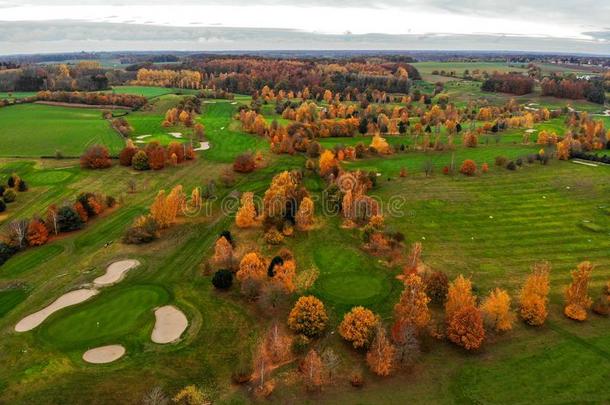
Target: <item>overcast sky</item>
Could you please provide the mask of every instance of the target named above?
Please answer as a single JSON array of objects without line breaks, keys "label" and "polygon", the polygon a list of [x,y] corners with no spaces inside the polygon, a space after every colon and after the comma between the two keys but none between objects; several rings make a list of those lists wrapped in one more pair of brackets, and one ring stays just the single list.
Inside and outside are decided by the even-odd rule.
[{"label": "overcast sky", "polygon": [[224,0],[128,0],[0,0],[0,54],[48,52],[122,50],[244,50],[267,49],[391,49],[512,50],[610,54],[610,0],[557,0],[546,2],[527,0],[386,0],[382,1],[348,0],[282,0]]}]

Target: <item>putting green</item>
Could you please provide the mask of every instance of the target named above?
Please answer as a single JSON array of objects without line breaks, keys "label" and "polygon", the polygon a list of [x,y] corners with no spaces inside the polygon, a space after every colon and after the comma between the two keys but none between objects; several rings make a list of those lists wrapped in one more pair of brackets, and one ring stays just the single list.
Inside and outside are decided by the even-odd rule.
[{"label": "putting green", "polygon": [[152,326],[154,319],[153,308],[166,304],[169,299],[169,293],[161,287],[154,285],[137,285],[131,287],[103,292],[93,299],[83,304],[56,313],[40,328],[40,337],[62,349],[74,349],[118,342],[129,335],[137,336],[142,335],[144,339],[148,339],[148,335],[140,333],[144,330],[148,332]]},{"label": "putting green", "polygon": [[16,306],[23,301],[27,297],[27,293],[23,289],[19,288],[13,288],[9,289],[0,291],[0,319]]}]

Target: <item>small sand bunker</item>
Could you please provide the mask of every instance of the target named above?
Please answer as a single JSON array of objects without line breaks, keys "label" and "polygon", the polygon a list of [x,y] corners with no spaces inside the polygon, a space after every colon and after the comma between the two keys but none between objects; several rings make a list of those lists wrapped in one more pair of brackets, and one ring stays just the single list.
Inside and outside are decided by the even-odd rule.
[{"label": "small sand bunker", "polygon": [[47,318],[54,313],[66,307],[81,303],[89,299],[98,293],[98,290],[88,289],[80,289],[78,290],[70,291],[57,299],[47,307],[24,318],[15,326],[15,331],[20,332],[25,332],[33,329],[40,325]]},{"label": "small sand bunker", "polygon": [[145,134],[147,135],[142,135],[135,137],[138,139],[142,139],[153,136],[149,134]]},{"label": "small sand bunker", "polygon": [[155,312],[155,316],[156,320],[154,328],[152,332],[151,339],[154,343],[165,344],[173,342],[179,339],[182,334],[186,329],[188,325],[188,321],[185,315],[180,310],[173,306],[169,305],[158,308]]},{"label": "small sand bunker", "polygon": [[141,140],[137,140],[134,142],[138,144],[142,144],[146,143],[145,141]]},{"label": "small sand bunker", "polygon": [[83,360],[89,363],[98,364],[103,364],[112,362],[120,358],[124,355],[126,351],[124,347],[120,345],[107,345],[88,350],[82,356]]},{"label": "small sand bunker", "polygon": [[175,138],[182,138],[182,133],[178,132],[171,132],[168,134]]},{"label": "small sand bunker", "polygon": [[96,287],[107,286],[121,281],[124,276],[126,272],[140,265],[140,261],[131,259],[129,260],[124,260],[112,263],[108,266],[104,275],[97,278],[93,282]]},{"label": "small sand bunker", "polygon": [[210,149],[210,143],[208,142],[200,142],[200,146],[199,147],[194,149],[194,151],[202,151]]},{"label": "small sand bunker", "polygon": [[527,133],[533,133],[537,131],[536,129],[528,129],[524,131]]}]

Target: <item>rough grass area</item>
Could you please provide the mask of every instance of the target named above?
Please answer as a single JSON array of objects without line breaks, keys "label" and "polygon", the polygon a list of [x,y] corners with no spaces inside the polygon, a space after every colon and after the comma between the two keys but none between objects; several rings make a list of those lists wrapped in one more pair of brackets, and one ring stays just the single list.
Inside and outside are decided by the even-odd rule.
[{"label": "rough grass area", "polygon": [[125,141],[110,126],[108,122],[102,118],[101,110],[72,108],[33,104],[25,104],[0,109],[0,121],[2,125],[0,151],[0,156],[9,157],[29,157],[54,156],[58,150],[65,156],[80,156],[89,145],[98,144],[106,145],[112,153],[119,153]]}]

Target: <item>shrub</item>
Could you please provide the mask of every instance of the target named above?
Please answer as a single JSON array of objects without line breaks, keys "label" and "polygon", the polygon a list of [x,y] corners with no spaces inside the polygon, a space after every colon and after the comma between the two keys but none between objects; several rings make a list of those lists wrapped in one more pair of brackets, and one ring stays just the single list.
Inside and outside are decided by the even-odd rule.
[{"label": "shrub", "polygon": [[28,190],[28,187],[25,181],[21,180],[17,188],[19,192],[24,192]]},{"label": "shrub", "polygon": [[126,233],[123,237],[123,242],[127,244],[142,244],[149,243],[159,238],[159,225],[152,216],[141,216],[135,220],[131,227],[127,229]]},{"label": "shrub", "polygon": [[17,249],[4,242],[0,242],[0,265],[4,264],[11,257],[17,252]]},{"label": "shrub", "polygon": [[0,213],[5,211],[6,209],[6,205],[4,201],[0,199]]},{"label": "shrub", "polygon": [[517,168],[517,166],[514,161],[509,161],[506,166],[506,169],[511,171],[515,171]]},{"label": "shrub", "polygon": [[139,150],[135,147],[127,145],[120,153],[119,156],[119,161],[122,166],[131,166],[132,164],[133,157],[138,151]]},{"label": "shrub", "polygon": [[298,355],[307,352],[310,343],[310,339],[307,336],[300,334],[293,339],[292,346],[292,352]]},{"label": "shrub", "polygon": [[0,185],[0,196],[4,196],[3,195],[6,189],[4,186]]},{"label": "shrub", "polygon": [[251,153],[245,153],[238,155],[235,159],[233,166],[234,171],[242,173],[249,173],[255,170],[256,166],[254,158]]},{"label": "shrub", "polygon": [[508,158],[504,156],[496,156],[495,159],[495,165],[501,167],[505,167],[508,162]]},{"label": "shrub", "polygon": [[517,158],[515,162],[517,166],[522,166],[523,164],[523,159],[521,158]]},{"label": "shrub", "polygon": [[481,167],[482,174],[483,173],[487,173],[489,171],[489,167],[488,163],[483,163]]},{"label": "shrub", "polygon": [[80,159],[81,167],[85,168],[96,169],[101,169],[110,167],[112,163],[111,163],[109,151],[105,146],[101,145],[94,145],[89,147],[86,152],[82,155]]},{"label": "shrub", "polygon": [[472,160],[468,159],[463,162],[460,168],[460,173],[461,173],[468,176],[473,176],[476,172],[477,166],[476,168],[476,163]]},{"label": "shrub", "polygon": [[133,155],[132,160],[132,165],[134,169],[139,170],[149,170],[150,168],[148,155],[143,151],[140,150]]},{"label": "shrub", "polygon": [[106,206],[109,208],[111,208],[115,206],[116,204],[116,200],[114,197],[110,196],[106,196],[105,201]]},{"label": "shrub", "polygon": [[230,270],[222,269],[214,273],[212,280],[212,284],[218,289],[224,290],[228,289],[232,286],[233,280],[233,274]]},{"label": "shrub", "polygon": [[610,315],[610,280],[603,288],[601,293],[598,299],[594,303],[592,307],[593,312],[597,313],[597,314],[602,316],[606,316]]},{"label": "shrub", "polygon": [[282,243],[284,239],[284,235],[278,231],[275,227],[272,227],[265,233],[264,238],[266,242],[272,245],[278,245]]},{"label": "shrub", "polygon": [[438,305],[443,304],[446,298],[448,290],[449,282],[448,278],[444,272],[440,271],[434,271],[428,275],[425,280],[426,288],[426,294],[430,299],[434,303]]},{"label": "shrub", "polygon": [[3,196],[4,202],[6,203],[10,203],[15,201],[16,199],[16,193],[13,189],[10,189],[6,190]]},{"label": "shrub", "polygon": [[362,370],[358,369],[356,369],[350,373],[350,384],[354,387],[359,388],[363,386],[364,384],[364,378]]},{"label": "shrub", "polygon": [[58,209],[57,215],[57,219],[58,227],[60,232],[67,232],[77,230],[82,228],[83,222],[79,214],[73,207],[69,206],[64,206]]},{"label": "shrub", "polygon": [[326,327],[328,321],[328,317],[325,310],[324,305],[320,300],[313,296],[304,296],[299,298],[289,314],[288,323],[289,327],[294,331],[309,337],[313,337],[319,335]]}]

